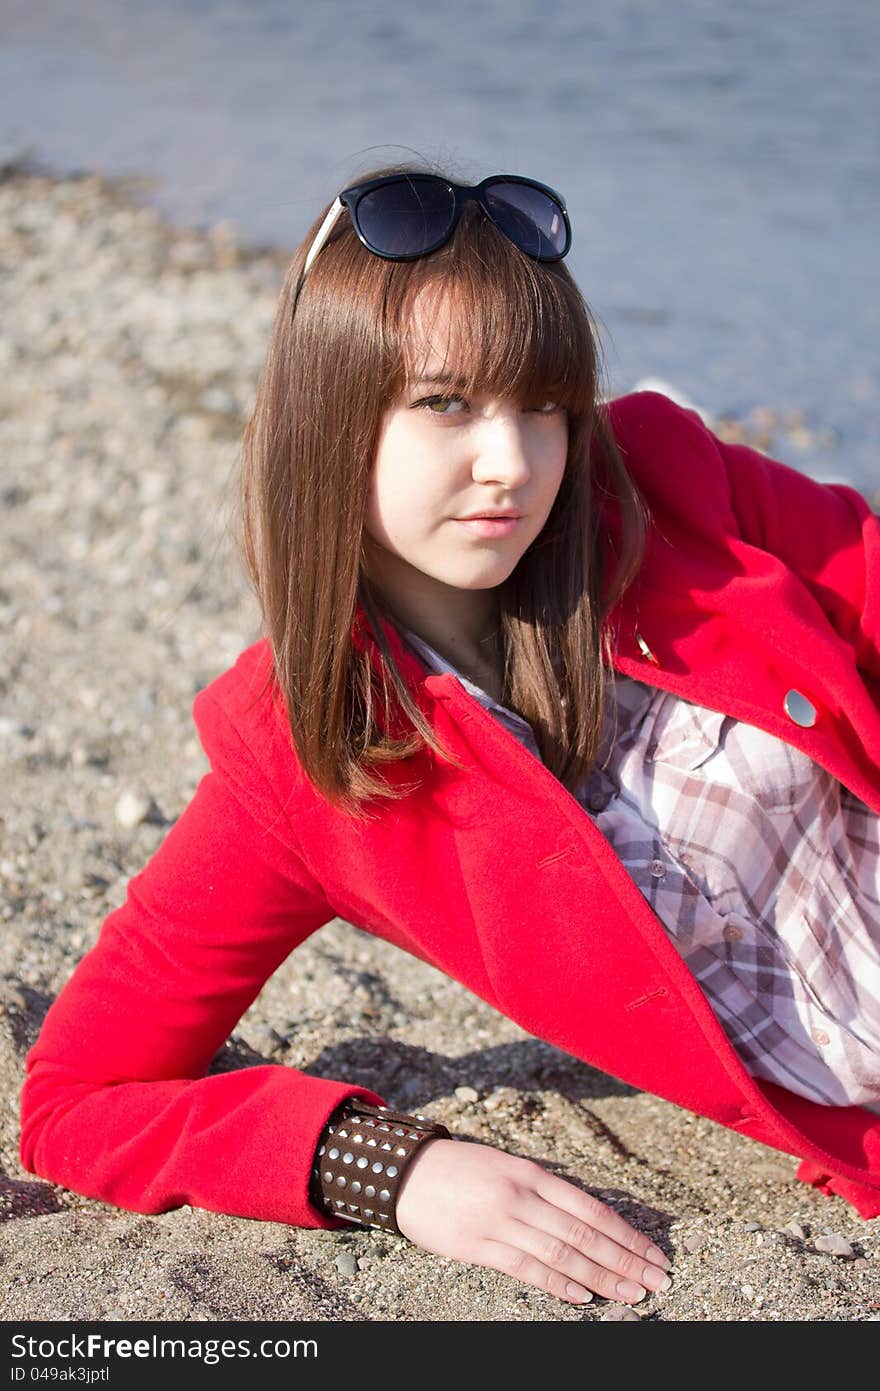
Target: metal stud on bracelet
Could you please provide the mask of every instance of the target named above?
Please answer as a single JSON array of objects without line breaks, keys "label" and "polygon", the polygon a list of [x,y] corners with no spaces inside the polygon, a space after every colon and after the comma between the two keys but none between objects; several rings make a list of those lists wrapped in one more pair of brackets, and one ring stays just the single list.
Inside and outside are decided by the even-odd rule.
[{"label": "metal stud on bracelet", "polygon": [[311,1187],[312,1201],[327,1212],[349,1221],[402,1235],[396,1221],[397,1195],[407,1166],[420,1145],[433,1138],[453,1138],[446,1127],[423,1116],[399,1113],[350,1098],[336,1111],[324,1131],[315,1156]]}]

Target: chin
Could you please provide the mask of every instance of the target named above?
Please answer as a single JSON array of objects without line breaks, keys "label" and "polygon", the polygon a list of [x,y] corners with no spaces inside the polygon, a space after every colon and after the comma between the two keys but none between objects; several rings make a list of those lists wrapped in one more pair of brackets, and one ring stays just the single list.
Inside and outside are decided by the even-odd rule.
[{"label": "chin", "polygon": [[448,581],[452,587],[464,590],[481,591],[495,588],[506,581],[513,572],[515,565],[509,565],[494,571],[490,574],[486,574],[476,577]]}]

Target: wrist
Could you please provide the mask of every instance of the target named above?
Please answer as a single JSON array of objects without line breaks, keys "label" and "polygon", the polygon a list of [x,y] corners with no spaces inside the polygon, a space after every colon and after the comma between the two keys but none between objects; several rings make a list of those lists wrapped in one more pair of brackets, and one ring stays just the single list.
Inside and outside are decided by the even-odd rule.
[{"label": "wrist", "polygon": [[[403,1174],[397,1192],[395,1214],[399,1233],[411,1240],[409,1233],[413,1219],[419,1215],[420,1207],[424,1208],[426,1188],[423,1180],[430,1182],[430,1176],[433,1171],[431,1161],[425,1158],[431,1151],[435,1159],[441,1158],[437,1153],[438,1149],[442,1150],[447,1144],[456,1143],[453,1137],[432,1136],[424,1141],[414,1153]],[[422,1167],[426,1161],[427,1167]]]},{"label": "wrist", "polygon": [[314,1159],[311,1188],[312,1201],[323,1211],[350,1222],[403,1235],[397,1223],[396,1210],[402,1185],[416,1156],[435,1138],[453,1138],[446,1127],[423,1116],[394,1112],[386,1107],[375,1107],[352,1097],[337,1108],[321,1136]]}]

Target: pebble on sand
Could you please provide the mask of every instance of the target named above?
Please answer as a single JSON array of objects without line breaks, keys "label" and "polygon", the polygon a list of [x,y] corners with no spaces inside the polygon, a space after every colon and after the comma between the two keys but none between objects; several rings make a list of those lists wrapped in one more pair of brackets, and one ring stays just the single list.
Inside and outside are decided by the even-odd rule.
[{"label": "pebble on sand", "polygon": [[121,794],[116,803],[114,810],[117,823],[124,828],[131,829],[146,821],[151,811],[152,804],[151,799],[131,789],[127,789]]},{"label": "pebble on sand", "polygon": [[824,1233],[816,1238],[814,1243],[816,1250],[843,1258],[853,1258],[854,1250],[851,1244],[838,1233]]},{"label": "pebble on sand", "polygon": [[636,1312],[631,1306],[614,1303],[609,1305],[607,1309],[601,1315],[600,1321],[641,1321],[641,1315]]}]

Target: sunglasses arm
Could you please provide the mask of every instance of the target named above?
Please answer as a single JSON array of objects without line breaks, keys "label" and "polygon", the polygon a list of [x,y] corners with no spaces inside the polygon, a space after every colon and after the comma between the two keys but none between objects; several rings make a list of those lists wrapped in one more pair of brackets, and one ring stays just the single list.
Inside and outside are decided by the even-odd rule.
[{"label": "sunglasses arm", "polygon": [[307,254],[303,271],[303,280],[307,274],[313,262],[327,240],[335,224],[343,210],[343,204],[338,196],[332,204],[315,237]]}]

